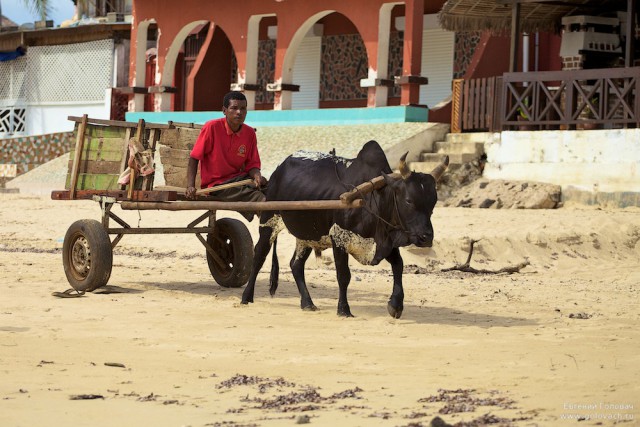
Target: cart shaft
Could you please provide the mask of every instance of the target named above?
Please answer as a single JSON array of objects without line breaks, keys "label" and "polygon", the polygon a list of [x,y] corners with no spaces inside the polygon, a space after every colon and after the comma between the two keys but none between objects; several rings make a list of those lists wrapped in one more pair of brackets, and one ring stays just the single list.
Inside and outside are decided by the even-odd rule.
[{"label": "cart shaft", "polygon": [[123,201],[120,206],[124,210],[167,210],[171,211],[194,210],[208,210],[253,211],[305,210],[321,210],[350,209],[362,207],[364,201],[359,199],[349,203],[344,203],[338,200],[296,201],[276,201],[254,202],[235,202],[213,201],[195,201],[173,202],[145,202]]}]

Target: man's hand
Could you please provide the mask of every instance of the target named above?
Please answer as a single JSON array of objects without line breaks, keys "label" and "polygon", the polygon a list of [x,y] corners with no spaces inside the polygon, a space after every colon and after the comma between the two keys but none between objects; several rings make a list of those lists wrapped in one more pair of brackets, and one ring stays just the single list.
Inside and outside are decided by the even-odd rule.
[{"label": "man's hand", "polygon": [[187,187],[185,195],[187,199],[194,200],[196,197],[195,181],[198,168],[199,160],[191,157],[190,156],[189,160],[187,172]]},{"label": "man's hand", "polygon": [[259,189],[267,184],[267,180],[261,174],[259,169],[253,169],[249,172],[249,176],[253,179],[255,187]]},{"label": "man's hand", "polygon": [[191,186],[187,187],[185,195],[187,199],[194,200],[196,196],[196,190],[194,186]]}]

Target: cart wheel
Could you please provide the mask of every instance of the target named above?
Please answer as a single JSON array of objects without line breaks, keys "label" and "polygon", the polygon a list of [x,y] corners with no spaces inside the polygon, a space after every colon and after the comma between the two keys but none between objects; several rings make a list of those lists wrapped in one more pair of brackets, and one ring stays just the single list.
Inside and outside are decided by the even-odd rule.
[{"label": "cart wheel", "polygon": [[63,260],[64,270],[69,283],[76,291],[92,291],[107,284],[111,273],[113,256],[111,243],[108,234],[100,222],[86,219],[74,222],[68,229],[64,239],[63,248]]},{"label": "cart wheel", "polygon": [[244,286],[247,282],[251,271],[253,259],[253,243],[252,238],[246,226],[239,220],[228,218],[223,218],[216,221],[215,226],[215,234],[208,234],[207,241],[214,251],[224,261],[224,266],[219,265],[207,251],[207,262],[211,273],[215,281],[220,285],[224,287],[236,288]]}]

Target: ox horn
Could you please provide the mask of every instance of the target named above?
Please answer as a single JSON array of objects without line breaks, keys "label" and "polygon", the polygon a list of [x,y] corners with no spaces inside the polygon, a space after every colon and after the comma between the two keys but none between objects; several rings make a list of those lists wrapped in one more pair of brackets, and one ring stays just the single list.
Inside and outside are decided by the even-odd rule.
[{"label": "ox horn", "polygon": [[406,162],[406,158],[408,154],[408,152],[406,152],[400,159],[398,168],[402,177],[403,181],[409,178],[411,174],[411,172]]},{"label": "ox horn", "polygon": [[439,180],[442,176],[447,168],[449,164],[449,155],[445,156],[440,164],[436,166],[430,174],[431,174],[437,183]]}]

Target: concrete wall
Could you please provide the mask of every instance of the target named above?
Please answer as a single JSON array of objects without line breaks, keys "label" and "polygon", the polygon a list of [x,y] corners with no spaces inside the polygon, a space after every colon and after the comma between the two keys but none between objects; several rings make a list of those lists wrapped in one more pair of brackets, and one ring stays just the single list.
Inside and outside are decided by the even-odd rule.
[{"label": "concrete wall", "polygon": [[614,129],[616,130],[504,132],[493,134],[491,140],[484,143],[488,162],[484,171],[484,177],[491,179],[526,180],[545,182],[560,185],[563,191],[563,200],[568,201],[574,200],[591,204],[611,204],[623,207],[631,205],[640,206],[640,129]]},{"label": "concrete wall", "polygon": [[31,135],[38,135],[52,133],[73,131],[75,123],[68,120],[68,116],[81,116],[86,113],[90,118],[110,119],[110,105],[108,108],[103,101],[99,103],[88,103],[45,105],[29,106],[27,111],[26,134]]}]

